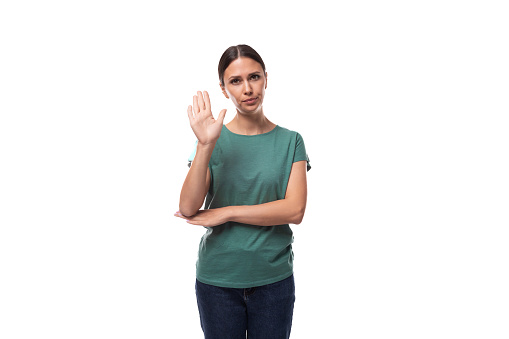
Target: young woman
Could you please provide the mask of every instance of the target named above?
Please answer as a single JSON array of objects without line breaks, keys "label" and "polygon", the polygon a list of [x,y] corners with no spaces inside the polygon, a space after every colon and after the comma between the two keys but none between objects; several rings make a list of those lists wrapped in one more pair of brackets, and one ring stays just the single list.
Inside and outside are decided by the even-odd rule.
[{"label": "young woman", "polygon": [[[246,338],[246,331],[249,338],[289,338],[291,328],[295,295],[293,272],[292,232],[288,224],[299,224],[304,217],[307,195],[306,173],[310,168],[302,135],[275,124],[266,118],[262,105],[267,85],[267,74],[263,60],[255,50],[246,45],[230,46],[220,58],[218,70],[221,89],[226,98],[231,99],[236,108],[236,115],[230,123],[223,125],[226,109],[220,112],[217,120],[213,118],[208,92],[198,92],[193,98],[193,105],[188,107],[188,115],[191,127],[197,138],[196,148],[189,160],[190,168],[181,190],[179,211],[174,215],[186,219],[189,224],[205,226],[207,230],[200,243],[197,265],[196,294],[202,328],[206,339]],[[199,209],[205,200],[205,210]]]}]

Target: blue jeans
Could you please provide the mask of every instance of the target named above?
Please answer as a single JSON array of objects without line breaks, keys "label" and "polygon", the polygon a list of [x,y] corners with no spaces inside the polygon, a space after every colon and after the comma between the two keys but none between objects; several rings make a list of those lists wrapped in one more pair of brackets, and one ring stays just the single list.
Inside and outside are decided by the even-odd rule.
[{"label": "blue jeans", "polygon": [[206,339],[246,339],[246,330],[248,339],[288,339],[290,335],[295,297],[294,275],[283,280],[272,284],[250,288],[223,288],[202,283],[196,280],[196,293],[201,325]]}]

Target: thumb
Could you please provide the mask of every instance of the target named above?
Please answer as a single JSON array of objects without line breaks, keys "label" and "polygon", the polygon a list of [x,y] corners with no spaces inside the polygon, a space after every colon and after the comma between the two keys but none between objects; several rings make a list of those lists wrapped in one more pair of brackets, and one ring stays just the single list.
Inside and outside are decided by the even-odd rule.
[{"label": "thumb", "polygon": [[223,123],[227,109],[222,109],[224,110],[221,110],[218,116],[218,119],[217,119],[222,125]]}]

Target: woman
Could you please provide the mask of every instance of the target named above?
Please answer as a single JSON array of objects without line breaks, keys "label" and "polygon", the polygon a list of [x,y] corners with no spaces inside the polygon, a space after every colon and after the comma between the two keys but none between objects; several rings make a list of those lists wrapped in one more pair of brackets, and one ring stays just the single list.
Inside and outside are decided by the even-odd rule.
[{"label": "woman", "polygon": [[[231,46],[223,53],[218,68],[221,89],[226,98],[231,99],[236,108],[236,116],[230,123],[223,125],[226,109],[220,112],[216,121],[213,117],[208,92],[199,92],[193,98],[193,106],[188,106],[188,115],[191,127],[197,138],[196,150],[190,158],[190,168],[181,190],[179,211],[174,215],[186,219],[188,223],[208,227],[200,243],[197,265],[196,293],[202,328],[206,339],[219,338],[246,338],[246,331],[249,338],[289,338],[295,298],[293,272],[292,232],[288,224],[298,224],[303,220],[307,195],[306,171],[311,169],[301,134],[276,125],[265,117],[262,105],[267,85],[267,74],[264,63],[256,51],[247,45]],[[205,210],[199,210],[205,201]]]}]

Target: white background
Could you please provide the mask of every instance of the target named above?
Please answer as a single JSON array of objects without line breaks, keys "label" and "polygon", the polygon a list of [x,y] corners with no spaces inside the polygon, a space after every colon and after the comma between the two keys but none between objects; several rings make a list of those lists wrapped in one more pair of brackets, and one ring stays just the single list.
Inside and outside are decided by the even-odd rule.
[{"label": "white background", "polygon": [[217,64],[223,51],[231,45],[247,43],[259,52],[267,65],[268,81],[264,110],[269,120],[302,134],[313,169],[308,173],[308,205],[303,223],[293,226],[297,296],[292,338],[491,338],[509,338],[508,156],[509,26],[503,1],[391,1],[311,2],[255,1],[191,2],[90,0],[86,1],[2,1],[0,8],[0,275],[0,338],[202,338],[194,291],[194,272],[199,240],[205,229],[173,217],[195,139],[185,111],[197,90],[209,90],[214,114],[227,107],[226,124],[235,116],[234,106],[219,93]]}]

